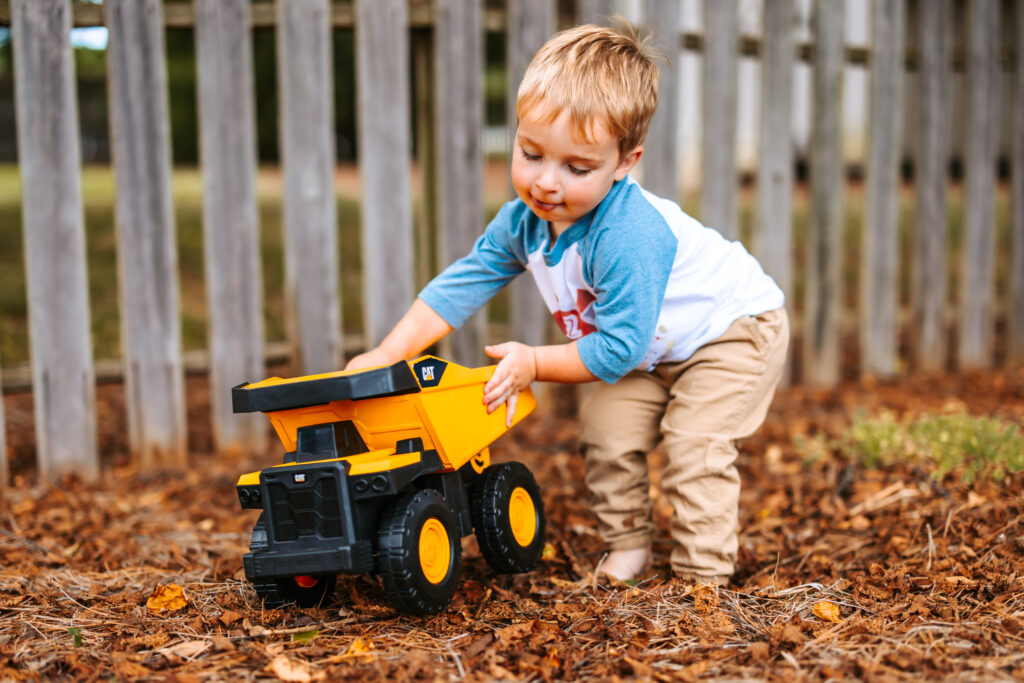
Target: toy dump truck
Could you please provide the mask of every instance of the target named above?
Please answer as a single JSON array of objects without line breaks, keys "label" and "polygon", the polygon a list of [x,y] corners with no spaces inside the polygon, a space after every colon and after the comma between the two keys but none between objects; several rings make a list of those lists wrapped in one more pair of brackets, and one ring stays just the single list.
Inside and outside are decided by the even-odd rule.
[{"label": "toy dump truck", "polygon": [[[437,612],[449,604],[461,570],[461,538],[475,532],[483,558],[499,573],[528,572],[537,565],[544,543],[545,519],[540,491],[531,472],[519,462],[490,464],[489,445],[507,430],[505,407],[488,415],[482,401],[483,389],[495,366],[470,369],[427,355],[415,360],[361,371],[348,371],[286,379],[274,378],[233,388],[233,409],[235,413],[266,412],[285,449],[284,463],[240,476],[236,488],[242,508],[262,510],[251,534],[250,551],[242,557],[246,576],[268,607],[293,602],[301,606],[318,605],[334,591],[336,575],[378,572],[386,594],[399,610],[417,614]],[[522,420],[537,405],[530,391],[520,394],[513,424]]]}]

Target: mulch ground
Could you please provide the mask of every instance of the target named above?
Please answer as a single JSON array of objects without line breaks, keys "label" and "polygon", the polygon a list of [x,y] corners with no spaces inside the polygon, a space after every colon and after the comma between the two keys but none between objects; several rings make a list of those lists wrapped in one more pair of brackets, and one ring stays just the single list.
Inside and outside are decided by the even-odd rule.
[{"label": "mulch ground", "polygon": [[[390,608],[374,576],[341,577],[333,600],[321,609],[263,609],[240,569],[255,513],[239,510],[233,487],[238,474],[277,462],[277,454],[242,460],[210,456],[202,380],[189,379],[191,471],[140,476],[126,463],[120,386],[99,387],[100,439],[105,465],[103,480],[89,485],[72,479],[47,488],[33,484],[30,397],[8,395],[5,406],[16,485],[0,499],[0,680],[29,680],[489,680],[904,679],[1024,680],[1024,478],[967,485],[950,476],[940,481],[909,465],[867,470],[826,447],[815,454],[799,447],[802,438],[839,435],[859,409],[908,415],[959,409],[1024,423],[1024,372],[914,378],[891,384],[848,384],[836,391],[781,390],[765,426],[744,445],[739,465],[744,479],[738,573],[726,589],[699,587],[669,577],[668,509],[659,495],[655,508],[659,535],[653,572],[636,586],[611,586],[592,580],[603,553],[586,502],[571,399],[526,421],[492,448],[495,460],[519,459],[531,467],[542,487],[547,512],[549,546],[539,569],[526,575],[497,576],[488,569],[471,539],[466,542],[460,586],[450,609],[433,617],[408,617]],[[159,586],[182,586],[184,607],[157,611],[146,605]],[[663,457],[656,452],[650,456],[655,483]]]}]

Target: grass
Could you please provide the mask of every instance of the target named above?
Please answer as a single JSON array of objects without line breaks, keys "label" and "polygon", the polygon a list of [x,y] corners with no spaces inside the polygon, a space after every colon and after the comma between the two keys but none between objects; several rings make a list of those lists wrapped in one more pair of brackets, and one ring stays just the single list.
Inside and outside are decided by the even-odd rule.
[{"label": "grass", "polygon": [[[82,182],[94,354],[97,359],[120,357],[120,326],[114,217],[115,180],[110,167],[84,167]],[[7,367],[27,363],[29,350],[21,212],[21,190],[19,172],[15,165],[0,165],[0,363]],[[174,171],[172,183],[180,279],[182,344],[187,351],[206,347],[206,324],[202,224],[202,177],[196,168],[179,168]],[[260,169],[257,181],[266,334],[268,342],[285,341],[284,316],[281,183],[277,168]],[[358,334],[362,328],[362,300],[359,191],[347,186],[336,193],[343,328],[346,334]],[[844,306],[855,312],[859,293],[860,230],[864,220],[865,198],[862,186],[851,185],[844,199],[843,268]],[[808,195],[800,189],[794,195],[794,279],[790,306],[799,312],[804,294],[803,269],[806,259],[803,246],[808,226]],[[947,192],[949,291],[955,294],[960,277],[959,245],[962,238],[963,196],[957,187]],[[903,191],[900,206],[900,246],[902,263],[910,263],[914,222],[913,191]],[[996,200],[997,245],[1009,243],[1010,210],[1008,192],[1003,187]],[[740,226],[745,237],[750,238],[757,193],[748,186],[739,195]],[[1001,300],[1006,298],[1009,266],[1005,248],[999,250],[996,261],[996,291]],[[488,217],[496,213],[505,189],[492,179],[485,210]],[[507,303],[501,298],[490,308],[490,319],[505,320]],[[901,301],[909,299],[909,271],[904,267],[901,271]],[[699,217],[698,198],[688,194],[683,201],[684,209]],[[414,221],[420,214],[414,207]]]},{"label": "grass", "polygon": [[905,462],[920,466],[938,480],[952,473],[968,484],[979,479],[1001,480],[1024,469],[1024,436],[1017,425],[994,417],[969,415],[962,412],[922,416],[910,421],[900,421],[891,413],[886,412],[876,416],[859,415],[834,445],[843,454],[871,468]]}]

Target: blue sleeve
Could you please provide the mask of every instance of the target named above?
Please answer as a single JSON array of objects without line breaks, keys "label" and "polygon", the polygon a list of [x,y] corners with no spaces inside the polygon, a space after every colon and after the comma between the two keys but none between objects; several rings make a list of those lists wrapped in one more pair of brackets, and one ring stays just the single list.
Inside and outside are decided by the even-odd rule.
[{"label": "blue sleeve", "polygon": [[525,269],[526,258],[521,235],[523,227],[514,201],[504,205],[475,244],[469,254],[453,263],[432,280],[418,296],[454,328],[460,327],[498,292]]},{"label": "blue sleeve", "polygon": [[[584,248],[590,251],[590,258],[584,258],[584,277],[593,288],[597,297],[594,307],[596,331],[579,339],[578,348],[581,359],[590,372],[603,381],[613,383],[637,367],[643,359],[652,342],[679,241],[658,215],[641,229],[627,224],[604,230]],[[638,219],[651,217],[633,216]]]}]

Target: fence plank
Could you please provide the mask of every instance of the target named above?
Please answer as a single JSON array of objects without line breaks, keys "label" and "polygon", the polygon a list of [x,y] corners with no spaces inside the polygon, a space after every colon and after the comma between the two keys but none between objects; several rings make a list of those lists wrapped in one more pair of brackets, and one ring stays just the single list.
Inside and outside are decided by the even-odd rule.
[{"label": "fence plank", "polygon": [[659,92],[658,106],[651,122],[647,140],[644,146],[643,171],[644,186],[655,194],[677,201],[679,193],[678,162],[680,153],[679,134],[679,49],[680,3],[676,0],[645,0],[645,24],[653,29],[656,47],[663,51],[668,61],[660,63]]},{"label": "fence plank", "polygon": [[[792,205],[793,183],[792,103],[795,37],[793,29],[796,19],[794,0],[766,0],[764,7],[764,42],[761,91],[762,109],[760,128],[760,153],[758,161],[757,204],[754,237],[755,252],[765,270],[776,282],[786,295],[788,308],[793,309],[792,293],[793,231]],[[787,368],[784,381],[788,383],[791,368]]]},{"label": "fence plank", "polygon": [[170,128],[161,4],[158,0],[110,0],[106,5],[109,44],[107,54],[110,83],[110,129],[116,184],[116,218],[123,346],[130,447],[136,464],[143,469],[182,466],[186,463],[187,431],[185,411],[176,245],[171,190]]},{"label": "fence plank", "polygon": [[718,0],[704,4],[705,30],[704,61],[701,208],[701,218],[703,223],[717,230],[730,240],[739,238],[736,192],[737,180],[736,157],[738,11],[737,0]]},{"label": "fence plank", "polygon": [[1024,366],[1024,2],[1018,0],[1016,8],[1016,80],[1012,95],[1015,114],[1014,135],[1011,150],[1012,183],[1011,187],[1012,207],[1012,246],[1010,280],[1010,297],[1008,359],[1012,366]]},{"label": "fence plank", "polygon": [[961,301],[959,359],[961,369],[988,367],[992,361],[994,286],[994,207],[996,140],[998,133],[997,63],[996,58],[999,30],[999,0],[973,0],[969,5],[968,86],[969,90],[968,143],[966,165],[963,280]]},{"label": "fence plank", "polygon": [[919,138],[916,172],[916,213],[912,301],[915,366],[928,371],[940,370],[945,366],[946,348],[943,318],[947,303],[946,212],[946,166],[949,150],[948,134],[949,118],[947,113],[949,49],[950,5],[948,0],[932,0],[919,4],[919,23],[920,64],[918,75],[920,94],[920,118],[916,125]]},{"label": "fence plank", "polygon": [[414,270],[412,250],[412,209],[409,173],[410,159],[409,41],[407,30],[407,3],[403,0],[360,0],[357,7],[356,60],[357,64],[359,160],[363,190],[362,208],[364,320],[368,347],[379,343],[408,308],[414,297]]},{"label": "fence plank", "polygon": [[758,162],[758,207],[755,234],[756,253],[762,265],[789,297],[792,291],[792,195],[793,189],[792,102],[795,41],[793,27],[796,20],[794,0],[766,0],[764,8],[764,48],[762,74],[762,112],[760,130],[760,153]]},{"label": "fence plank", "polygon": [[277,0],[277,12],[281,163],[284,183],[283,212],[286,329],[299,372],[309,374],[339,369],[342,361],[341,313],[338,285],[338,245],[334,188],[334,159],[332,47],[329,0]]},{"label": "fence plank", "polygon": [[615,0],[577,0],[577,14],[576,19],[579,24],[586,24],[591,23],[599,25],[607,25],[609,19],[617,14],[615,4]]},{"label": "fence plank", "polygon": [[94,383],[80,170],[80,146],[72,53],[69,42],[71,11],[69,0],[13,0],[11,10],[17,120],[27,278],[38,470],[42,479],[52,480],[69,471],[92,478],[98,474]]},{"label": "fence plank", "polygon": [[840,374],[841,262],[842,249],[843,183],[840,130],[842,87],[844,12],[843,0],[822,0],[815,5],[813,22],[816,46],[813,76],[813,108],[812,137],[810,149],[811,201],[807,243],[807,269],[804,294],[803,377],[808,384],[832,386],[838,383]]},{"label": "fence plank", "polygon": [[[519,84],[532,57],[555,31],[556,9],[554,0],[524,0],[508,4],[508,16],[507,61],[509,78],[508,109],[509,134],[511,140],[515,133],[516,124],[515,103]],[[533,346],[546,344],[550,318],[544,303],[531,277],[519,277],[509,288],[510,338]]]},{"label": "fence plank", "polygon": [[899,291],[898,270],[899,241],[898,204],[899,173],[903,94],[903,61],[906,21],[906,0],[874,0],[873,11],[869,144],[867,164],[867,219],[862,246],[860,318],[861,373],[891,376],[897,372],[897,315]]},{"label": "fence plank", "polygon": [[[483,58],[482,3],[478,0],[439,0],[436,4],[436,62],[437,106],[438,206],[441,237],[438,247],[439,264],[444,267],[468,253],[483,228],[483,152],[482,148],[483,116],[482,84]],[[446,352],[457,362],[468,365],[481,364],[485,359],[483,349],[486,319],[485,308],[445,341]]]},{"label": "fence plank", "polygon": [[6,429],[4,405],[3,393],[0,389],[0,491],[9,484],[10,479],[10,475],[6,436]]},{"label": "fence plank", "polygon": [[257,210],[255,188],[256,153],[255,149],[253,72],[248,0],[196,0],[196,42],[200,127],[200,145],[204,186],[204,246],[209,328],[211,415],[215,448],[219,451],[242,449],[261,451],[266,445],[265,422],[259,414],[232,415],[231,386],[263,378],[264,336],[262,313],[262,281],[258,250]]}]

